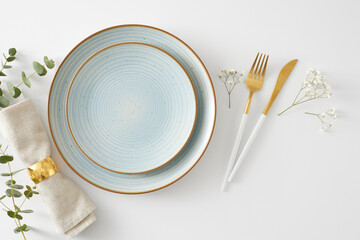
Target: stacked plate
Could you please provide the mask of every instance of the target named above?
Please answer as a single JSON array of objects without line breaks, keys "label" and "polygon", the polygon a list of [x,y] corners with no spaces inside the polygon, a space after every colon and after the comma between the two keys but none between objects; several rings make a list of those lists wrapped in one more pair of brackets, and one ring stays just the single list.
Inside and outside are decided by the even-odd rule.
[{"label": "stacked plate", "polygon": [[216,111],[215,96],[211,80],[205,67],[199,58],[183,41],[162,30],[144,25],[123,25],[106,29],[91,35],[75,47],[68,55],[58,69],[51,87],[48,108],[48,116],[51,134],[56,146],[66,162],[77,174],[90,183],[105,190],[129,194],[150,192],[170,185],[185,175],[198,161],[206,150],[214,129]]}]

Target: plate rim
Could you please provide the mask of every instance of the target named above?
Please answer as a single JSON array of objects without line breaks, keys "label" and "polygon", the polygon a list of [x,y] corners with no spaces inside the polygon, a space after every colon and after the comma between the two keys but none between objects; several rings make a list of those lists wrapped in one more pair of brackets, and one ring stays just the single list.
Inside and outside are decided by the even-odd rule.
[{"label": "plate rim", "polygon": [[[189,75],[179,61],[168,52],[158,47],[151,44],[139,42],[123,42],[119,43],[113,44],[106,47],[97,51],[84,61],[81,65],[77,70],[74,76],[71,81],[69,88],[67,92],[65,112],[67,125],[70,132],[72,138],[79,149],[88,159],[97,165],[109,171],[121,174],[126,174],[131,175],[148,173],[149,172],[154,171],[164,166],[169,163],[178,156],[185,147],[189,141],[193,133],[198,115],[197,96],[194,85]],[[191,129],[184,143],[177,152],[164,162],[160,165],[156,167],[145,171],[139,172],[122,172],[117,170],[111,169],[102,165],[93,159],[79,146],[78,142],[74,136],[69,121],[69,112],[68,114],[69,106],[69,100],[70,92],[76,77],[81,70],[87,62],[91,60],[94,56],[110,48],[123,45],[132,45],[130,44],[136,45],[140,45],[150,47],[160,51],[165,54],[173,60],[178,64],[185,74],[187,79],[190,83],[193,92],[192,97],[194,101],[195,105],[195,111],[192,123]]]},{"label": "plate rim", "polygon": [[[74,172],[81,178],[92,185],[97,187],[103,190],[115,193],[127,194],[129,195],[150,193],[164,188],[169,186],[173,184],[182,178],[190,172],[197,164],[204,154],[208,147],[213,136],[214,131],[216,123],[217,113],[217,105],[215,91],[213,83],[209,73],[206,67],[203,62],[200,58],[191,47],[187,45],[184,41],[172,34],[162,29],[155,27],[147,25],[137,24],[124,24],[122,25],[117,25],[100,30],[90,35],[81,41],[74,47],[71,50],[62,61],[57,70],[52,81],[49,91],[48,98],[47,116],[51,138],[58,152],[63,160],[70,168]],[[92,182],[87,179],[77,172],[67,161],[60,150],[54,138],[51,126],[50,117],[50,101],[52,89],[54,85],[54,81],[58,74],[61,68],[64,63],[69,57],[79,46],[92,37],[103,32],[113,29],[118,28],[122,28],[124,27],[134,27],[147,28],[162,32],[178,41],[191,51],[195,57],[199,60],[200,64],[202,65],[209,80],[213,95],[214,105],[214,115],[213,124],[209,138],[202,152],[198,158],[192,166],[185,172],[180,176],[174,180],[160,187],[144,191],[134,192],[128,192],[118,191],[106,188]]]}]

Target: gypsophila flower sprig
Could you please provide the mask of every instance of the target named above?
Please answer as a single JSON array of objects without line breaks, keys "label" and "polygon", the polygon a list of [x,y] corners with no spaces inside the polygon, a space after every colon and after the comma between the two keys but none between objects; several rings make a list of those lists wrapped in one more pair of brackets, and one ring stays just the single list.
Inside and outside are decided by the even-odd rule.
[{"label": "gypsophila flower sprig", "polygon": [[331,122],[334,121],[336,121],[337,117],[337,115],[335,111],[335,109],[331,109],[323,113],[317,113],[305,112],[305,114],[315,116],[321,121],[321,126],[320,130],[323,131],[324,131],[331,128],[332,126]]},{"label": "gypsophila flower sprig", "polygon": [[[32,198],[35,194],[39,194],[36,190],[36,185],[32,187],[28,185],[24,186],[19,184],[14,180],[14,176],[18,173],[24,170],[24,169],[13,171],[10,164],[13,161],[14,157],[10,155],[6,154],[7,146],[4,151],[0,144],[0,164],[8,166],[8,172],[2,173],[1,172],[1,176],[8,178],[5,184],[7,188],[4,195],[0,197],[0,202],[3,206],[6,213],[8,217],[12,219],[15,223],[14,233],[21,233],[24,240],[26,240],[25,233],[31,229],[28,225],[21,223],[23,219],[22,214],[28,214],[34,211],[30,209],[23,209],[24,203],[28,200]],[[5,204],[5,199],[8,198],[10,203],[10,204]],[[15,203],[19,200],[20,204]],[[25,189],[23,193],[20,190]]]},{"label": "gypsophila flower sprig", "polygon": [[244,71],[238,72],[237,70],[231,69],[222,69],[220,75],[219,73],[218,77],[224,84],[228,94],[228,105],[230,109],[231,107],[231,94],[233,90],[237,84],[243,82],[245,79],[245,73]]},{"label": "gypsophila flower sprig", "polygon": [[326,80],[325,80],[323,75],[318,71],[310,68],[306,72],[306,76],[297,95],[296,96],[291,105],[277,115],[279,116],[291,108],[300,104],[317,99],[324,98],[330,98],[332,95],[332,89]]}]

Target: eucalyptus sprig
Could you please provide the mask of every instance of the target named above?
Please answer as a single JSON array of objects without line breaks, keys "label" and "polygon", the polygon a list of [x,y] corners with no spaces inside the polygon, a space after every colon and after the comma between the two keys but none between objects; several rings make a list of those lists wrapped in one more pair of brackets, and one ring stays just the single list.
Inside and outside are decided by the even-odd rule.
[{"label": "eucalyptus sprig", "polygon": [[[36,190],[36,185],[32,187],[28,185],[24,186],[19,184],[15,181],[14,176],[18,173],[24,170],[24,169],[13,171],[10,164],[13,161],[14,157],[10,155],[6,154],[7,146],[4,151],[0,144],[0,164],[8,166],[8,172],[2,173],[1,172],[1,176],[7,178],[6,184],[7,188],[4,195],[0,197],[0,202],[3,206],[6,213],[8,217],[12,219],[15,223],[14,233],[22,235],[24,240],[26,240],[25,233],[31,229],[28,225],[21,222],[23,218],[22,214],[26,214],[34,212],[30,209],[23,209],[24,204],[27,200],[31,199],[34,195],[39,194]],[[7,198],[12,206],[11,207],[3,201]],[[20,201],[20,206],[15,202]],[[20,191],[23,190],[23,193]]]},{"label": "eucalyptus sprig", "polygon": [[[45,55],[43,59],[44,64],[41,64],[37,61],[33,61],[33,66],[34,72],[28,76],[26,74],[23,70],[21,76],[22,81],[18,84],[16,86],[10,81],[7,82],[7,93],[4,93],[4,90],[0,88],[0,107],[5,108],[9,106],[10,102],[8,98],[9,95],[14,98],[18,98],[21,94],[21,91],[19,87],[23,84],[30,88],[31,87],[31,83],[30,79],[36,74],[41,77],[47,75],[47,68],[51,69],[55,67],[54,61],[50,59]],[[18,51],[14,48],[10,48],[8,51],[9,56],[3,55],[5,62],[1,61],[2,65],[0,72],[0,76],[4,77],[6,75],[3,71],[12,67],[12,66],[7,63],[14,61],[16,58],[15,56]],[[1,86],[1,80],[0,83]]]},{"label": "eucalyptus sprig", "polygon": [[8,51],[9,56],[6,56],[4,53],[3,55],[5,59],[5,64],[2,59],[1,61],[1,65],[0,76],[6,76],[6,75],[3,71],[4,69],[8,69],[13,67],[7,63],[14,61],[16,59],[15,54],[16,56],[17,50],[14,48],[10,48]]}]

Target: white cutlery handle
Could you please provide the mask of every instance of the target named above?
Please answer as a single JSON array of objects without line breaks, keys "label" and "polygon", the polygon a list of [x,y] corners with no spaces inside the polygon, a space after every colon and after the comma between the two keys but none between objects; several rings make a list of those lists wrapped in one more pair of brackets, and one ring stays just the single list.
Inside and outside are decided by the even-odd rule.
[{"label": "white cutlery handle", "polygon": [[257,123],[255,127],[245,145],[243,150],[240,155],[232,171],[228,180],[228,182],[231,182],[235,175],[241,164],[245,158],[253,143],[255,139],[258,134],[261,127],[263,123],[266,118],[266,115],[262,114]]},{"label": "white cutlery handle", "polygon": [[244,113],[239,127],[233,147],[230,157],[227,169],[223,183],[221,189],[224,192],[228,183],[227,179],[228,179],[232,169],[233,169],[234,164],[236,157],[241,141],[242,137],[247,121],[248,114]]}]

